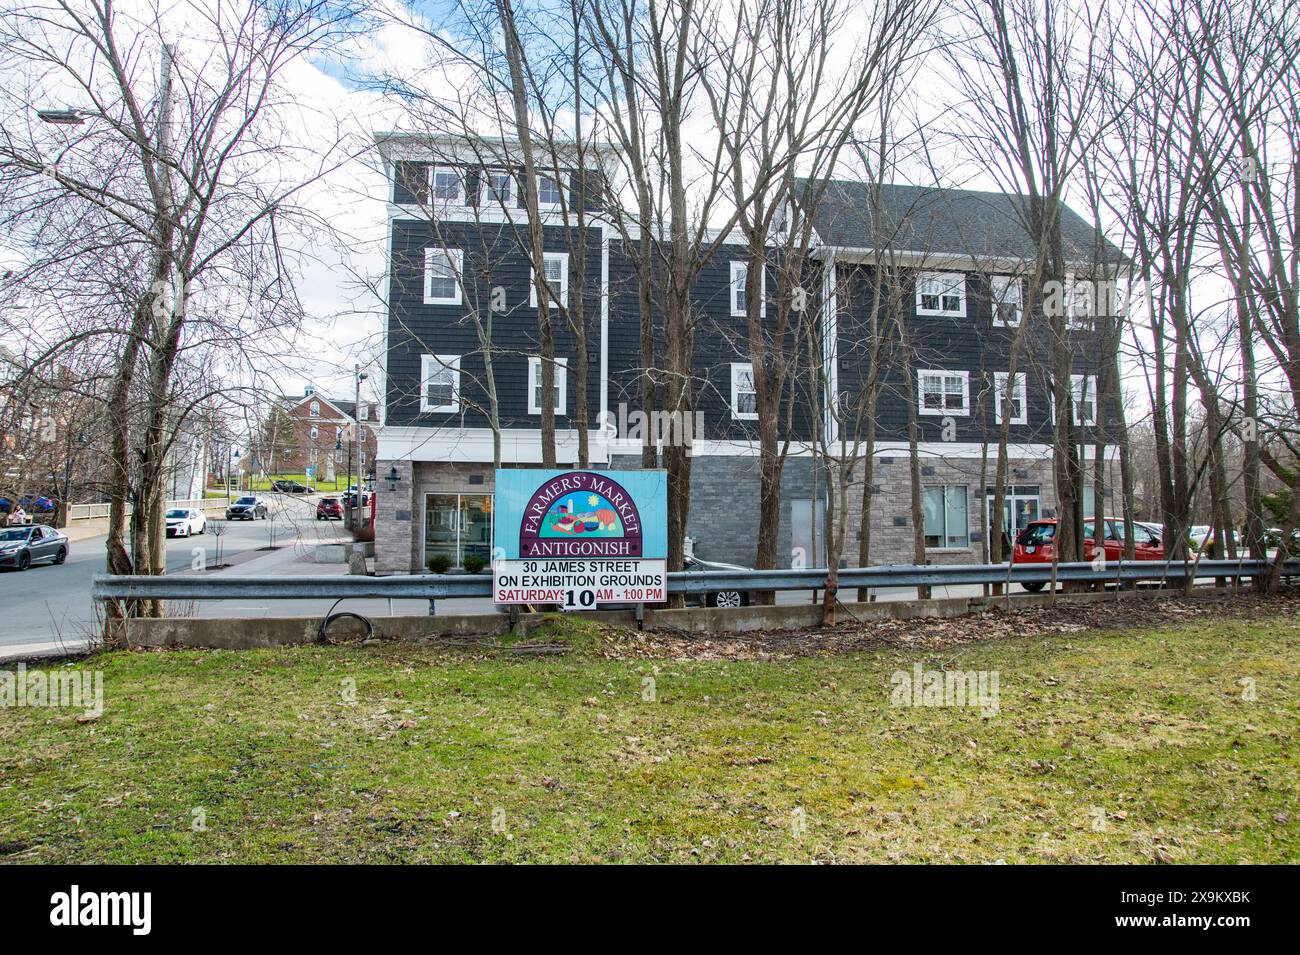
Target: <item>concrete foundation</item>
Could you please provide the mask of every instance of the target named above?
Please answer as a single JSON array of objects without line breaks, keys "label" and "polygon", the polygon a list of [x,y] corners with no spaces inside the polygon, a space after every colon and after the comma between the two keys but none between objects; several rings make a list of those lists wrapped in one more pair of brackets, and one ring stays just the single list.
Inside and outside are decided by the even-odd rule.
[{"label": "concrete foundation", "polygon": [[[159,648],[246,649],[315,644],[321,617],[270,618],[243,619],[191,618],[133,619],[125,622],[124,638],[128,646]],[[738,632],[819,626],[821,618],[820,606],[808,603],[734,608],[693,608],[645,610],[644,627],[699,633]],[[434,642],[445,637],[502,635],[510,630],[510,618],[506,613],[457,615],[376,617],[371,620],[374,638],[403,642]],[[1004,604],[1004,598],[977,597],[842,604],[839,616],[842,622],[924,618],[953,618]],[[584,618],[614,625],[636,627],[634,611],[601,611],[581,614]],[[1115,601],[1115,593],[1055,594],[1058,605]],[[360,637],[365,630],[355,619],[332,624],[329,635],[333,640]],[[1010,597],[1011,608],[1049,605],[1053,595],[1022,593]],[[1170,591],[1154,589],[1125,592],[1123,601],[1169,598]],[[518,621],[523,633],[547,621],[549,614],[522,614]],[[1208,588],[1197,593],[1223,592]]]}]

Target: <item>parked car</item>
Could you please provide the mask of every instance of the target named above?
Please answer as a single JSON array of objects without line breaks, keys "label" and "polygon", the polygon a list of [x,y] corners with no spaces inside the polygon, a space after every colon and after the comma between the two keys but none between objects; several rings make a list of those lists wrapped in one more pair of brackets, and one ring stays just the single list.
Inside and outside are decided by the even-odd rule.
[{"label": "parked car", "polygon": [[293,480],[281,479],[273,482],[272,486],[273,490],[284,493],[304,494],[313,492],[313,487]]},{"label": "parked car", "polygon": [[266,504],[256,497],[246,496],[238,499],[226,509],[226,520],[253,520],[266,519],[268,513]]},{"label": "parked car", "polygon": [[[357,493],[354,485],[343,497],[343,504],[347,507],[357,507],[356,503]],[[361,491],[361,507],[369,506],[372,498],[372,492],[366,491]]]},{"label": "parked car", "polygon": [[22,571],[36,563],[46,562],[63,565],[69,552],[69,542],[67,537],[57,529],[44,525],[35,524],[26,526],[0,529],[0,567],[13,568]]},{"label": "parked car", "polygon": [[[1215,534],[1213,528],[1207,525],[1197,525],[1189,528],[1188,537],[1189,548],[1193,554],[1203,548],[1207,554],[1215,544]],[[1234,529],[1231,533],[1232,544],[1239,549],[1242,545],[1241,536]]]},{"label": "parked car", "polygon": [[342,520],[343,516],[343,507],[341,501],[336,497],[325,497],[318,502],[316,510],[316,516],[317,520],[330,520],[335,519]]},{"label": "parked car", "polygon": [[[699,594],[700,604],[715,607],[741,607],[750,603],[751,598],[749,592],[736,590]],[[729,571],[734,572],[749,572],[751,568],[730,564],[705,560],[692,556],[683,559],[683,572]]]},{"label": "parked car", "polygon": [[195,534],[204,534],[206,530],[206,518],[202,511],[195,509],[175,508],[167,511],[165,516],[166,532],[167,537],[188,537]]},{"label": "parked car", "polygon": [[[1029,524],[1018,537],[1013,548],[1012,564],[1052,563],[1055,555],[1054,545],[1057,523],[1056,519],[1040,519]],[[1136,560],[1163,560],[1165,555],[1161,539],[1148,525],[1134,521],[1133,526]],[[1126,537],[1124,521],[1114,518],[1105,518],[1104,537],[1104,552],[1106,561],[1118,561],[1123,557]],[[1084,521],[1084,560],[1092,561],[1096,554],[1094,518],[1090,517]],[[1046,586],[1046,582],[1022,582],[1022,588],[1031,592],[1039,592]]]}]

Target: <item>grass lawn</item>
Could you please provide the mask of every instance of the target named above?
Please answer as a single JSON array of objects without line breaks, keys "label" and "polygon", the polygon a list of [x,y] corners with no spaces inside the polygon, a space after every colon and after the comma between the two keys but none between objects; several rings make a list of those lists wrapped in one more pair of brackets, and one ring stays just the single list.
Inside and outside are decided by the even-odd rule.
[{"label": "grass lawn", "polygon": [[[110,653],[80,665],[103,670],[106,710],[98,720],[79,723],[71,710],[0,708],[0,860],[42,862],[658,861],[1293,862],[1300,860],[1300,701],[1300,620],[1204,618],[1135,630],[1085,630],[944,646],[899,644],[849,653],[702,659],[636,649],[636,638],[565,620],[553,632],[574,647],[565,656],[524,655],[501,647],[351,646],[236,652]],[[891,675],[916,665],[999,672],[999,712],[985,719],[977,708],[891,706]],[[1255,700],[1243,699],[1243,680],[1253,681]]]}]

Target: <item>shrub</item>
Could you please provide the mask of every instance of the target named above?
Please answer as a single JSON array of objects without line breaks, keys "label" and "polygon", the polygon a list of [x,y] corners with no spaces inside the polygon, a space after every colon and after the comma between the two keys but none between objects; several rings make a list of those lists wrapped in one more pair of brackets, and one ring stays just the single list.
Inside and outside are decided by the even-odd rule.
[{"label": "shrub", "polygon": [[481,556],[472,554],[465,557],[463,563],[465,571],[469,574],[478,574],[482,572],[485,566],[485,561]]},{"label": "shrub", "polygon": [[445,555],[435,555],[427,560],[427,565],[430,571],[436,574],[442,574],[447,572],[451,566],[451,562],[449,557]]}]

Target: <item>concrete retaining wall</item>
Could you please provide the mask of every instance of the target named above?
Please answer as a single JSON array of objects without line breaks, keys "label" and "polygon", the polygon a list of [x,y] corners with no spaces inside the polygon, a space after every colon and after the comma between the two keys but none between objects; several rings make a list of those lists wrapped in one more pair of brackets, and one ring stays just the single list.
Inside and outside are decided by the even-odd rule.
[{"label": "concrete retaining wall", "polygon": [[[244,649],[310,644],[316,641],[320,617],[241,618],[176,618],[126,620],[125,641],[132,646],[176,648]],[[806,603],[736,608],[694,608],[646,610],[643,621],[646,629],[665,628],[696,633],[815,627],[821,622],[820,606]],[[508,632],[511,618],[505,614],[382,616],[372,618],[373,634],[378,639],[417,642],[452,636],[494,636]],[[921,618],[951,618],[1002,604],[1003,598],[968,597],[962,598],[842,604],[839,617],[842,622]],[[606,611],[582,614],[586,618],[617,625],[636,627],[633,611]],[[1056,594],[1060,604],[1115,601],[1115,593]],[[364,630],[356,620],[343,620],[331,625],[330,638],[345,639],[361,636]],[[1012,608],[1048,605],[1051,594],[1016,594],[1011,599]],[[1124,593],[1123,601],[1166,598],[1171,592],[1162,590],[1141,590]],[[523,614],[519,623],[525,633],[546,621],[547,614]],[[1214,593],[1213,587],[1197,593]]]}]

